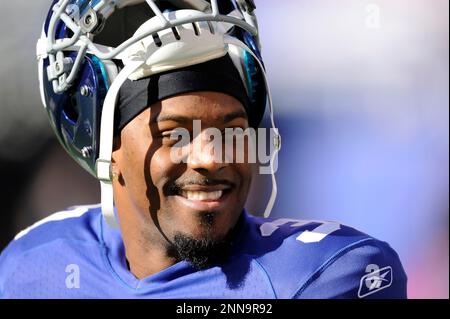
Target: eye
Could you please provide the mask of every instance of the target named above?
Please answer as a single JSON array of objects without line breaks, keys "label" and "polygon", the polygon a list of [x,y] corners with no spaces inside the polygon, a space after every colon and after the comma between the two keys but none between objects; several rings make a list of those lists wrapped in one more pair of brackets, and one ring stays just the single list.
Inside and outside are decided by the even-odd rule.
[{"label": "eye", "polygon": [[224,129],[221,131],[222,135],[225,138],[228,134],[231,138],[231,136],[236,137],[242,136],[246,134],[246,127],[239,126],[236,126],[232,127],[228,127]]},{"label": "eye", "polygon": [[174,129],[161,132],[160,136],[163,145],[170,146],[181,147],[187,145],[190,141],[190,134],[188,130],[183,128],[178,128]]}]

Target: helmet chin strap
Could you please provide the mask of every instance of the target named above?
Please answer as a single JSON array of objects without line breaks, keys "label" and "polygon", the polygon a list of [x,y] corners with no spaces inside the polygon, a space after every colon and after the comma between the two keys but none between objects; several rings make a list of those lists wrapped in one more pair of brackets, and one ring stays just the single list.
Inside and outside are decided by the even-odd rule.
[{"label": "helmet chin strap", "polygon": [[277,184],[275,174],[275,170],[274,166],[278,161],[277,155],[281,147],[281,136],[275,124],[273,107],[273,103],[272,96],[267,77],[263,64],[253,51],[246,45],[240,41],[234,38],[229,36],[225,36],[224,39],[225,43],[238,47],[246,51],[251,54],[256,61],[257,61],[262,72],[266,88],[267,95],[268,101],[271,124],[274,134],[273,140],[272,141],[274,148],[270,158],[270,165],[269,165],[272,183],[272,189],[270,197],[265,209],[263,216],[267,219],[269,217],[275,202],[277,194]]},{"label": "helmet chin strap", "polygon": [[112,170],[111,159],[113,147],[114,127],[114,115],[118,94],[121,87],[131,74],[144,64],[144,61],[140,60],[130,60],[116,77],[108,91],[103,106],[100,131],[99,152],[99,157],[96,162],[96,168],[97,178],[99,179],[101,188],[101,206],[103,215],[110,227],[114,228],[118,228],[118,224],[114,212],[114,201],[112,181]]}]

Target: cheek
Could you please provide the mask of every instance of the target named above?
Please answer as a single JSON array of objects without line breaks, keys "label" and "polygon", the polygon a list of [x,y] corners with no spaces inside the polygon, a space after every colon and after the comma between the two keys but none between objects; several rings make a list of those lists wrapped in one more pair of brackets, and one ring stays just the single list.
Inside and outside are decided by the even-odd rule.
[{"label": "cheek", "polygon": [[164,148],[160,148],[155,152],[150,160],[149,165],[150,172],[151,178],[153,184],[159,191],[162,196],[163,188],[169,180],[173,179],[177,168],[172,162],[170,156],[170,152]]},{"label": "cheek", "polygon": [[[142,142],[149,139],[146,135],[145,138],[140,138],[128,140],[123,153],[123,161],[124,165],[121,164],[125,182],[128,188],[135,186],[141,187],[145,184],[150,187],[154,187],[161,188],[176,168],[176,165],[172,164],[169,148],[163,146],[159,143],[150,141],[148,142]],[[142,187],[138,191],[142,193]]]},{"label": "cheek", "polygon": [[249,163],[241,163],[243,164],[238,164],[236,169],[241,177],[241,181],[242,183],[241,187],[243,192],[241,193],[246,197],[251,184],[253,173],[253,169],[254,171],[255,164]]},{"label": "cheek", "polygon": [[146,145],[132,144],[130,142],[124,150],[122,160],[123,158],[123,163],[121,168],[124,182],[127,190],[130,195],[136,199],[136,197],[140,197],[139,194],[145,195],[145,192],[142,191],[147,183],[148,176],[150,176],[149,167],[146,163],[146,159],[148,155],[148,149]]}]

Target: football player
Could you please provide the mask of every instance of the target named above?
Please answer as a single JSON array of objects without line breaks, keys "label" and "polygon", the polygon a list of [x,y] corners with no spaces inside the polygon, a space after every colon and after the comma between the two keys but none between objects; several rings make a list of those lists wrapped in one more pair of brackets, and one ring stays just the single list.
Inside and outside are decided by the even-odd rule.
[{"label": "football player", "polygon": [[[253,162],[222,159],[204,143],[210,140],[209,129],[245,131],[258,128],[268,103],[273,133],[270,172],[273,176],[281,140],[273,118],[272,102],[261,55],[254,1],[250,0],[53,0],[37,48],[41,97],[57,139],[74,160],[99,180],[101,188],[101,205],[79,206],[51,215],[18,234],[0,256],[0,296],[4,298],[406,298],[406,276],[396,252],[386,243],[339,223],[268,218],[276,193],[276,183],[263,217],[255,217],[244,209],[251,183]],[[242,149],[233,143],[231,158],[241,151],[247,156],[250,152],[249,138]],[[181,153],[177,161],[173,153]]]}]

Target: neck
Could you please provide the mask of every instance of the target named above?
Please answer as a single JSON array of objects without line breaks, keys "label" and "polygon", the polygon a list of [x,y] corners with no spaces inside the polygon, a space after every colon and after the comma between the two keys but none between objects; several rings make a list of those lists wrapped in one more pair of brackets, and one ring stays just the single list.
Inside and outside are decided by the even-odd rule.
[{"label": "neck", "polygon": [[134,276],[140,279],[144,278],[161,271],[173,265],[178,262],[177,258],[168,256],[165,240],[151,235],[151,231],[141,226],[144,225],[149,225],[142,223],[133,223],[129,220],[122,224],[127,224],[120,227],[125,248],[126,256],[130,270]]},{"label": "neck", "polygon": [[130,202],[122,197],[120,192],[115,192],[115,203],[120,223],[120,227],[129,269],[137,279],[141,279],[161,271],[173,265],[179,261],[176,258],[168,254],[167,241],[158,230],[151,218],[150,214],[140,214]]}]

